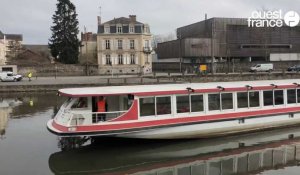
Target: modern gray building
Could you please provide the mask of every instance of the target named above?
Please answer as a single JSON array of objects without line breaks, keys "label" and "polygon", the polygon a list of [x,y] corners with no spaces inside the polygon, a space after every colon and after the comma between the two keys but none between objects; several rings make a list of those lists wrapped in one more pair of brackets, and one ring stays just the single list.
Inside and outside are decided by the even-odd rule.
[{"label": "modern gray building", "polygon": [[177,29],[177,39],[169,42],[159,43],[156,50],[159,60],[173,60],[178,62],[180,60],[186,63],[204,63],[211,62],[211,58],[213,58],[217,61],[232,61],[233,59],[237,61],[270,61],[270,55],[291,54],[296,54],[300,53],[300,26],[292,27],[287,26],[277,27],[248,27],[247,18],[211,18],[193,24],[181,27]]}]

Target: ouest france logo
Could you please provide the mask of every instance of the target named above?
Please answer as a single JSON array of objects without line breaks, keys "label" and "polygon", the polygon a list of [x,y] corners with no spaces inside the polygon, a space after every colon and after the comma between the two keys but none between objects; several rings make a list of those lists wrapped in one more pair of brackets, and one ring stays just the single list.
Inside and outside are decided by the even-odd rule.
[{"label": "ouest france logo", "polygon": [[288,26],[293,27],[297,26],[300,20],[299,14],[297,12],[293,11],[290,11],[286,12],[283,16],[283,14],[282,10],[277,10],[273,11],[253,11],[251,14],[251,18],[250,16],[247,20],[248,23],[248,27],[282,27],[284,24]]}]

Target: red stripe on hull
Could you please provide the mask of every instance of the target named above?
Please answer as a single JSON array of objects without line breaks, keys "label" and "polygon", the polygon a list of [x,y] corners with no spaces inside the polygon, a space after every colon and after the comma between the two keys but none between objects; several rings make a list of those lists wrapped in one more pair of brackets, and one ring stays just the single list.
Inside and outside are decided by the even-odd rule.
[{"label": "red stripe on hull", "polygon": [[[234,119],[245,118],[255,116],[259,116],[277,114],[282,114],[292,112],[296,112],[300,111],[300,107],[292,107],[290,108],[286,108],[272,109],[256,111],[243,112],[233,113],[217,114],[211,115],[207,115],[192,117],[184,117],[167,119],[150,121],[134,121],[130,123],[125,123],[113,124],[113,122],[109,123],[104,123],[97,125],[81,126],[77,126],[77,130],[75,131],[82,132],[105,131],[112,131],[128,129],[133,129],[151,127],[159,126],[163,126],[177,124],[191,124],[197,122],[201,122],[214,121],[228,119]],[[64,132],[68,131],[67,127],[62,126],[53,122],[53,127]]]}]

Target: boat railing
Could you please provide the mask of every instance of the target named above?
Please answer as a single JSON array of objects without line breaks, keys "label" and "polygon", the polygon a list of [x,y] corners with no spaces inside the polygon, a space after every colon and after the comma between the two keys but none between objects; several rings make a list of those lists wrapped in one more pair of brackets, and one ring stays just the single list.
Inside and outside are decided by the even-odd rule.
[{"label": "boat railing", "polygon": [[125,111],[119,111],[101,112],[79,112],[81,113],[75,112],[69,112],[73,115],[72,116],[70,120],[71,121],[70,125],[73,126],[77,126],[86,124],[88,123],[84,123],[84,121],[86,118],[86,116],[91,116],[92,118],[92,123],[94,123],[105,122],[110,121],[118,117],[127,112],[127,110]]}]

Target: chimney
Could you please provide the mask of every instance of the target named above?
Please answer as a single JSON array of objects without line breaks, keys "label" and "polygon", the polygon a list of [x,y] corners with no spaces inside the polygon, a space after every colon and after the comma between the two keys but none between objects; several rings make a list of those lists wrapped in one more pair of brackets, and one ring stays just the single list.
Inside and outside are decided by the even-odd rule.
[{"label": "chimney", "polygon": [[97,17],[98,26],[102,25],[101,24],[101,18],[102,17],[98,16]]},{"label": "chimney", "polygon": [[136,22],[136,15],[129,15],[130,21],[131,22]]},{"label": "chimney", "polygon": [[207,20],[207,14],[205,12],[205,20]]}]

